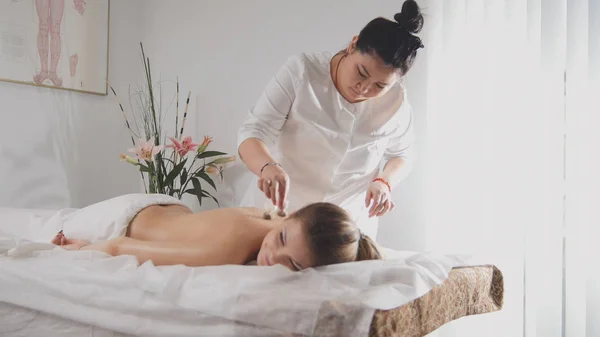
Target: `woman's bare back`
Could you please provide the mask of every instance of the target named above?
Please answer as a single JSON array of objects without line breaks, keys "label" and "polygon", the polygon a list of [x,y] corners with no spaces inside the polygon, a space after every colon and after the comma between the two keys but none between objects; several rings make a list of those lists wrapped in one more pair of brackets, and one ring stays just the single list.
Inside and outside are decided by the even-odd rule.
[{"label": "woman's bare back", "polygon": [[244,264],[255,259],[264,237],[273,227],[281,223],[283,218],[277,218],[270,220],[264,220],[262,210],[254,208],[227,208],[193,213],[186,207],[175,205],[158,205],[148,207],[137,214],[130,224],[126,236],[136,240],[153,242],[175,247],[192,255],[196,256],[200,265],[229,264]]}]

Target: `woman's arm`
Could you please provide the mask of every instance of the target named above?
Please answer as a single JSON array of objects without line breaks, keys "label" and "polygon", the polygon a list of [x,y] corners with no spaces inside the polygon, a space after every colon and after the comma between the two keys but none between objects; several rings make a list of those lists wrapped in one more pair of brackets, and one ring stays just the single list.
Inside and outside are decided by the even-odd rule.
[{"label": "woman's arm", "polygon": [[269,82],[256,103],[249,113],[245,121],[238,131],[238,151],[241,159],[253,173],[260,176],[260,170],[265,164],[273,161],[266,144],[275,144],[278,140],[281,131],[296,97],[296,85],[302,79],[304,72],[304,63],[300,57],[294,56],[288,59]]},{"label": "woman's arm", "polygon": [[280,210],[285,210],[286,200],[289,190],[289,177],[282,167],[275,162],[266,146],[261,140],[255,138],[251,138],[245,140],[239,147],[240,156],[250,170],[255,174],[261,178],[258,181],[258,187],[273,204],[278,206]]},{"label": "woman's arm", "polygon": [[365,200],[365,207],[371,206],[369,210],[369,217],[376,216],[381,216],[394,209],[395,206],[391,198],[391,189],[400,182],[406,178],[412,169],[414,158],[414,152],[413,148],[414,136],[412,116],[412,111],[405,100],[400,112],[405,109],[404,119],[407,123],[399,123],[395,131],[395,135],[391,137],[383,156],[385,163],[383,168],[375,180],[368,187]]},{"label": "woman's arm", "polygon": [[271,155],[267,147],[263,141],[257,138],[248,138],[241,143],[239,147],[239,155],[243,162],[247,165],[248,169],[256,175],[260,177],[261,173],[260,171],[265,164],[275,161]]},{"label": "woman's arm", "polygon": [[113,256],[128,255],[136,256],[140,264],[150,260],[155,266],[166,265],[176,265],[181,264],[192,267],[201,266],[233,264],[244,264],[247,258],[242,256],[242,250],[229,249],[229,251],[222,249],[224,245],[219,246],[209,244],[197,245],[193,245],[171,242],[157,242],[137,240],[129,237],[121,237],[108,241],[95,243],[82,247],[81,250],[89,250],[100,251]]},{"label": "woman's arm", "polygon": [[392,187],[401,181],[405,179],[411,170],[411,163],[404,158],[406,157],[393,157],[388,159],[382,171],[378,176],[378,178],[381,178],[388,182]]},{"label": "woman's arm", "polygon": [[392,187],[406,178],[412,169],[414,161],[414,145],[415,137],[412,110],[407,104],[401,108],[408,111],[404,117],[407,121],[405,126],[399,125],[396,130],[396,134],[390,139],[388,146],[384,153],[385,166],[378,176],[388,182]]},{"label": "woman's arm", "polygon": [[278,140],[283,127],[296,97],[296,87],[304,77],[304,64],[301,57],[294,56],[289,58],[269,82],[255,105],[251,110],[246,120],[238,132],[238,154],[250,171],[261,178],[258,182],[258,188],[276,205],[281,209],[285,208],[286,200],[289,189],[289,178],[286,172],[280,167],[276,165],[266,165],[275,162],[268,149],[266,143],[275,144]]}]

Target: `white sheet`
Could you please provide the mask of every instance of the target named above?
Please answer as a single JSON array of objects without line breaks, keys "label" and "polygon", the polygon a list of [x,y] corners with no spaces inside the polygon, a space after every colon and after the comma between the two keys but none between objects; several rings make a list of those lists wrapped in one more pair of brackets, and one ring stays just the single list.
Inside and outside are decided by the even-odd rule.
[{"label": "white sheet", "polygon": [[[294,333],[306,336],[364,336],[368,334],[370,322],[375,309],[388,309],[399,306],[424,294],[445,279],[452,267],[465,264],[458,257],[404,252],[396,260],[378,261],[366,261],[311,269],[301,272],[291,272],[283,267],[229,266],[192,268],[183,266],[155,266],[149,262],[139,266],[136,259],[131,256],[112,257],[96,252],[68,252],[44,242],[38,233],[56,233],[47,226],[57,226],[63,218],[73,220],[72,211],[53,212],[29,210],[0,210],[0,272],[0,301],[52,314],[60,317],[126,334],[149,336],[258,336]],[[93,212],[79,211],[80,226],[92,236],[99,236],[98,228],[105,228],[95,221],[107,221]],[[345,305],[344,310],[328,305],[329,300]],[[334,326],[343,330],[330,331]]]}]

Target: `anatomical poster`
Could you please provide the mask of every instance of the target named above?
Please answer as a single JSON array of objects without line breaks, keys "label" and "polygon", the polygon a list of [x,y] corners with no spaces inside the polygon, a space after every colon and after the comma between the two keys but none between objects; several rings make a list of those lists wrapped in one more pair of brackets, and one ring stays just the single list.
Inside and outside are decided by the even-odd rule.
[{"label": "anatomical poster", "polygon": [[109,18],[109,0],[0,0],[0,80],[17,83],[107,95]]}]

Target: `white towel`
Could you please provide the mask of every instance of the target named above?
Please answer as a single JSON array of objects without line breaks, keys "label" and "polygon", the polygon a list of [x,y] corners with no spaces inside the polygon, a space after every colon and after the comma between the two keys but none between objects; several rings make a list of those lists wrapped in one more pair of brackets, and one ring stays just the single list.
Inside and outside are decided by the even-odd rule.
[{"label": "white towel", "polygon": [[[50,242],[61,229],[65,236],[94,242],[111,239],[125,235],[130,222],[141,210],[152,205],[186,205],[181,201],[171,196],[160,194],[128,194],[108,199],[82,208],[67,208],[54,211],[46,211],[19,209],[0,209],[0,215],[3,221],[0,227],[0,237],[11,238],[11,243],[5,242],[0,242],[0,251],[10,250],[7,255],[28,254],[38,250],[44,250],[56,248]],[[19,243],[29,243],[23,246]]]}]

